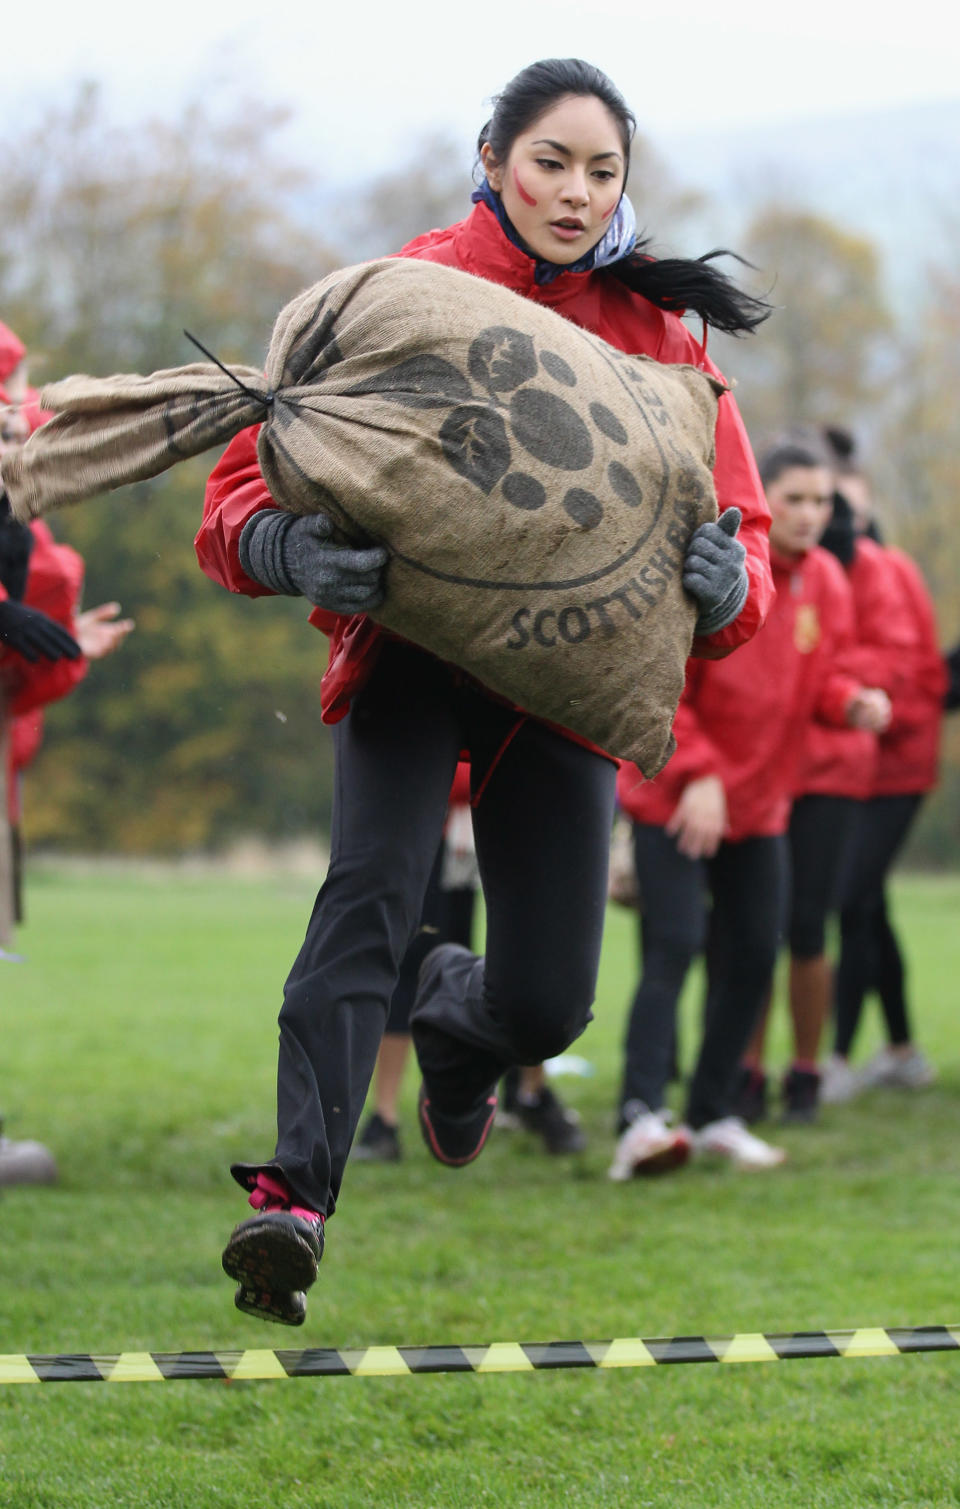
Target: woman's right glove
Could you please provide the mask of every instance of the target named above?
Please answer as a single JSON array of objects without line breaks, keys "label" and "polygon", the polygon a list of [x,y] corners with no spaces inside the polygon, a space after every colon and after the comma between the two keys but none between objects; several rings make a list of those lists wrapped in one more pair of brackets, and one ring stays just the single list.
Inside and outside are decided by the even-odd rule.
[{"label": "woman's right glove", "polygon": [[44,613],[11,599],[0,601],[0,642],[33,664],[42,658],[54,662],[64,659],[75,660],[82,655],[80,646],[64,627]]},{"label": "woman's right glove", "polygon": [[298,517],[279,509],[265,509],[252,516],[243,529],[239,543],[240,564],[247,575],[277,594],[303,596],[319,608],[346,615],[370,612],[383,602],[385,595],[383,574],[389,553],[380,545],[362,549],[332,543],[333,523],[324,513]]},{"label": "woman's right glove", "polygon": [[734,506],[721,512],[716,522],[708,522],[698,527],[691,537],[683,567],[682,585],[698,601],[698,614],[694,632],[699,636],[708,636],[726,627],[739,615],[749,593],[749,579],[745,563],[746,549],[736,537],[741,521],[741,511]]}]

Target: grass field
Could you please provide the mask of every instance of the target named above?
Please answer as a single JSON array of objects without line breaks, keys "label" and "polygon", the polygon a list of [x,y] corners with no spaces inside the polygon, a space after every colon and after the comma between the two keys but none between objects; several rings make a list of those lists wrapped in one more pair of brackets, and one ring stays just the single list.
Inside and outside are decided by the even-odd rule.
[{"label": "grass field", "polygon": [[[404,1162],[351,1169],[302,1332],[240,1317],[218,1263],[222,1242],[244,1207],[226,1165],[272,1147],[275,1018],[282,978],[299,942],[313,892],[301,881],[73,873],[35,868],[28,893],[29,921],[17,938],[28,964],[1,964],[0,1098],[10,1136],[39,1136],[55,1149],[62,1172],[57,1188],[8,1190],[0,1203],[0,1352],[121,1351],[570,1339],[960,1322],[960,1016],[960,878],[901,879],[894,900],[910,955],[920,1038],[942,1073],[937,1088],[911,1098],[890,1092],[824,1113],[818,1126],[782,1133],[791,1161],[781,1172],[745,1175],[695,1165],[670,1179],[613,1186],[606,1178],[622,1016],[635,970],[632,918],[610,911],[596,1021],[575,1049],[595,1065],[593,1077],[560,1082],[591,1135],[590,1150],[577,1161],[547,1159],[523,1133],[498,1132],[478,1165],[456,1173],[431,1163],[413,1128],[414,1075],[407,1086]],[[960,1353],[887,1359],[510,1375],[0,1387],[0,1504],[6,1509],[148,1509],[537,1506],[879,1506],[960,1504]],[[684,1045],[694,1042],[695,981],[685,1000]],[[873,1012],[859,1052],[878,1041]]]}]

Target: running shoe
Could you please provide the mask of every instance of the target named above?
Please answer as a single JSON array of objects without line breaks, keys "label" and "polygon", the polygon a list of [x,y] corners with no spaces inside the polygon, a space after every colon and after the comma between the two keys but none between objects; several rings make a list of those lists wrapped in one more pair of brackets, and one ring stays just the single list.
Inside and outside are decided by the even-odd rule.
[{"label": "running shoe", "polygon": [[302,1325],[306,1312],[306,1290],[314,1283],[324,1248],[324,1218],[319,1213],[293,1204],[289,1193],[277,1178],[261,1173],[248,1199],[258,1214],[239,1223],[233,1230],[222,1255],[223,1270],[238,1283],[234,1305],[244,1313],[290,1325]]},{"label": "running shoe", "polygon": [[834,1053],[824,1063],[821,1070],[819,1097],[821,1104],[826,1105],[846,1104],[856,1098],[861,1088],[860,1078],[850,1066],[848,1060]]},{"label": "running shoe", "polygon": [[779,1166],[786,1158],[785,1150],[767,1143],[751,1133],[740,1118],[731,1116],[710,1123],[693,1133],[693,1147],[698,1154],[728,1161],[733,1167],[744,1170],[759,1170]]},{"label": "running shoe", "polygon": [[566,1106],[549,1086],[544,1085],[532,1100],[527,1099],[519,1092],[514,1108],[522,1127],[541,1138],[548,1153],[556,1155],[580,1153],[587,1148],[587,1139],[581,1127],[579,1113]]},{"label": "running shoe", "polygon": [[402,1154],[398,1128],[387,1122],[375,1111],[369,1118],[363,1130],[351,1149],[351,1158],[356,1161],[383,1161],[387,1162],[400,1161]]},{"label": "running shoe", "polygon": [[431,1101],[425,1086],[421,1084],[418,1101],[418,1119],[424,1141],[432,1155],[440,1162],[450,1167],[461,1167],[475,1160],[483,1149],[493,1125],[497,1106],[497,1093],[489,1093],[462,1114],[441,1113]]},{"label": "running shoe", "polygon": [[662,1110],[652,1111],[635,1101],[632,1118],[618,1139],[607,1177],[616,1182],[624,1182],[635,1176],[651,1175],[669,1171],[686,1163],[690,1156],[692,1144],[690,1131],[684,1127],[674,1129],[668,1125],[668,1113]]},{"label": "running shoe", "polygon": [[910,1044],[908,1052],[902,1053],[889,1046],[882,1048],[859,1072],[857,1076],[859,1087],[864,1089],[879,1088],[894,1088],[910,1090],[922,1090],[930,1087],[936,1081],[936,1070],[919,1048]]},{"label": "running shoe", "polygon": [[820,1074],[793,1065],[784,1077],[782,1087],[782,1095],[783,1107],[781,1117],[782,1122],[786,1124],[810,1124],[816,1120],[819,1100],[820,1082]]}]

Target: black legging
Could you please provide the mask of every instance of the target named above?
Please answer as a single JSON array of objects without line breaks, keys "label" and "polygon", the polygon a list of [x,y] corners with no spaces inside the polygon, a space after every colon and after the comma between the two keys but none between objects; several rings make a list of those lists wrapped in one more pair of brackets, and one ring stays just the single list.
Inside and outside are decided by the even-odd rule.
[{"label": "black legging", "polygon": [[444,1024],[463,1044],[463,1094],[468,1099],[479,1083],[494,1084],[509,1063],[536,1063],[562,1051],[590,1021],[601,947],[616,770],[612,762],[529,718],[518,725],[518,715],[454,669],[409,645],[390,641],[346,718],[334,727],[336,778],[329,872],[315,904],[303,946],[287,980],[280,1017],[277,1154],[268,1163],[233,1166],[245,1187],[258,1169],[279,1170],[301,1202],[326,1214],[333,1211],[354,1132],[360,1118],[402,958],[418,924],[427,883],[439,844],[459,751],[468,747],[475,792],[488,779],[473,816],[477,856],[487,907],[486,959],[455,949],[455,965],[437,981],[436,992],[454,1019]]},{"label": "black legging", "polygon": [[443,888],[442,881],[446,844],[442,841],[428,882],[418,928],[404,956],[390,1004],[385,1033],[405,1037],[409,1032],[409,1016],[415,998],[420,967],[427,953],[439,942],[455,942],[469,948],[472,937],[476,894],[473,887]]},{"label": "black legging", "polygon": [[[708,982],[702,1042],[688,1092],[687,1120],[694,1130],[730,1114],[740,1059],[760,1012],[782,933],[787,875],[785,843],[782,837],[758,837],[721,845],[714,858],[706,862],[687,860],[662,828],[635,824],[635,850],[642,911],[643,973],[628,1022],[625,1069],[621,1105],[635,1098],[655,1110],[662,1106],[670,1073],[677,1003],[687,969],[706,941]],[[707,922],[707,890],[711,898]]]},{"label": "black legging", "polygon": [[841,915],[841,951],[836,976],[836,1023],[835,1052],[844,1057],[849,1056],[860,1020],[864,998],[871,990],[878,992],[891,1045],[910,1043],[912,1037],[905,993],[905,970],[900,948],[887,914],[886,878],[922,803],[923,795],[877,796],[863,805],[852,848],[849,868],[844,882]]},{"label": "black legging", "polygon": [[860,803],[850,798],[808,793],[794,803],[789,826],[790,876],[790,904],[789,943],[791,955],[798,959],[817,959],[825,952],[827,916],[839,907],[842,872],[852,841]]}]

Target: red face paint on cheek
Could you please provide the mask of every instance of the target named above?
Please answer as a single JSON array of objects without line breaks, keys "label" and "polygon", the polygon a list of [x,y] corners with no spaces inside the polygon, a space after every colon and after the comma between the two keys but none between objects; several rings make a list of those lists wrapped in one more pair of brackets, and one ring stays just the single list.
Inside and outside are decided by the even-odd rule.
[{"label": "red face paint on cheek", "polygon": [[527,205],[531,207],[536,207],[538,201],[530,195],[523,185],[516,169],[514,167],[513,174],[516,189],[522,201]]},{"label": "red face paint on cheek", "polygon": [[619,200],[612,205],[610,209],[603,213],[602,219],[605,220],[609,218],[613,214],[617,207]]}]

